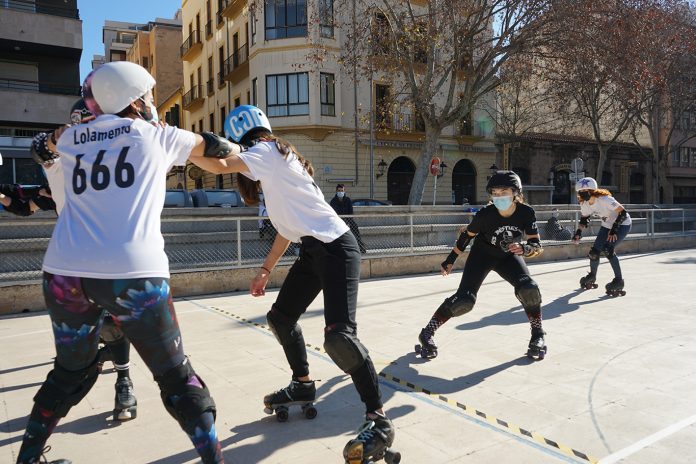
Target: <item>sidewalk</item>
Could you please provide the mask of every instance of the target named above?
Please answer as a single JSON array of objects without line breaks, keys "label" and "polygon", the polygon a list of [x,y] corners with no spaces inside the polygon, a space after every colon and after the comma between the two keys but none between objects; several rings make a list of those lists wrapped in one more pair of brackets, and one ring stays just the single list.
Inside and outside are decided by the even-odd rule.
[{"label": "sidewalk", "polygon": [[[474,312],[448,322],[436,335],[441,355],[433,361],[423,361],[412,352],[418,333],[440,303],[458,287],[460,271],[446,279],[436,274],[365,281],[361,284],[358,313],[360,337],[370,351],[380,378],[386,409],[398,429],[394,447],[402,453],[402,463],[550,463],[559,462],[696,463],[696,320],[696,306],[692,293],[696,271],[696,249],[621,256],[627,296],[612,299],[604,295],[603,286],[612,278],[610,265],[602,258],[597,290],[579,291],[578,281],[588,268],[587,259],[531,264],[530,268],[542,291],[549,353],[544,361],[532,362],[524,356],[530,328],[511,287],[493,272],[482,285]],[[263,413],[262,395],[289,382],[290,374],[282,350],[265,325],[265,315],[276,296],[275,290],[260,299],[241,293],[181,299],[175,301],[185,347],[197,372],[207,383],[218,406],[217,427],[227,463],[342,463],[342,449],[362,420],[363,409],[353,385],[323,352],[322,299],[318,298],[300,321],[308,345],[313,376],[318,379],[317,419],[307,420],[294,408],[285,424]],[[48,459],[69,458],[76,464],[149,463],[166,464],[199,462],[187,438],[163,407],[156,384],[135,351],[131,370],[138,400],[138,419],[120,424],[111,421],[116,373],[107,368],[87,397],[58,426],[49,443],[52,447]],[[47,313],[0,317],[0,463],[14,463],[33,398],[52,365],[53,341]]]}]

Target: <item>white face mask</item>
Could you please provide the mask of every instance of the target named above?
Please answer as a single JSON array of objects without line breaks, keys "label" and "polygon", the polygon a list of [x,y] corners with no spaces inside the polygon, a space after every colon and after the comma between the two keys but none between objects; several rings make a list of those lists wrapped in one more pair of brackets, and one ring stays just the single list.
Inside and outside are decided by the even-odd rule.
[{"label": "white face mask", "polygon": [[140,100],[147,106],[152,116],[152,118],[150,119],[146,119],[144,114],[140,114],[146,122],[156,123],[160,122],[159,121],[157,110],[153,103],[152,103],[141,98]]},{"label": "white face mask", "polygon": [[345,194],[345,192],[344,192],[338,191],[340,192],[336,192],[337,197],[339,198],[343,198]]}]

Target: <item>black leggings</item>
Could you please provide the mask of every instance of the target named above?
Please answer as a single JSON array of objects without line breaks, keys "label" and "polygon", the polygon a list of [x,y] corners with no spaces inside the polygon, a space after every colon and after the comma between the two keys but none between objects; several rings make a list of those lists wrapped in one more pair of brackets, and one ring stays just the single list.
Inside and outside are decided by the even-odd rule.
[{"label": "black leggings", "polygon": [[[324,317],[327,332],[336,328],[348,334],[356,344],[362,346],[357,336],[356,310],[361,258],[358,244],[352,232],[347,232],[332,242],[325,243],[312,237],[303,237],[299,257],[292,266],[281,288],[272,310],[283,315],[289,325],[294,324],[322,290],[324,299]],[[364,364],[350,375],[369,413],[382,407],[377,376],[372,362],[368,355]],[[293,342],[282,345],[295,378],[309,375],[306,347],[301,333]]]},{"label": "black leggings", "polygon": [[[529,274],[529,271],[524,260],[521,256],[510,253],[500,256],[496,252],[495,254],[486,249],[487,245],[483,244],[477,246],[474,244],[471,249],[464,268],[459,287],[456,293],[459,297],[468,294],[476,296],[484,280],[490,271],[495,271],[505,280],[513,286],[516,290],[521,285],[528,282],[534,283]],[[526,312],[530,310],[535,311],[540,308],[525,308]]]}]

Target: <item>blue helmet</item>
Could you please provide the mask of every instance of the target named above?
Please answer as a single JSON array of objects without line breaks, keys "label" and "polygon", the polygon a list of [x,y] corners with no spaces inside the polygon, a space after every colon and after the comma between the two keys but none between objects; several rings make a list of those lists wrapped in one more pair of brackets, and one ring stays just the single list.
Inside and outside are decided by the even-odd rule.
[{"label": "blue helmet", "polygon": [[262,110],[255,106],[251,105],[243,105],[235,108],[225,119],[224,126],[225,134],[235,142],[239,143],[247,133],[254,129],[260,128],[264,128],[272,132],[271,126],[269,120]]}]

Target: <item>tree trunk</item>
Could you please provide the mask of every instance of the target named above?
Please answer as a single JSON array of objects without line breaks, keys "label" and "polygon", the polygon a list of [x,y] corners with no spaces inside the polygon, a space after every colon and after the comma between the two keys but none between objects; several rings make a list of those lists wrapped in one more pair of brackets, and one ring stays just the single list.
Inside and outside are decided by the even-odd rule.
[{"label": "tree trunk", "polygon": [[596,180],[598,185],[601,185],[603,180],[602,175],[607,159],[607,154],[610,147],[603,144],[598,144],[599,153],[599,157],[597,167],[595,180]]},{"label": "tree trunk", "polygon": [[420,205],[422,201],[425,185],[429,171],[431,159],[434,157],[437,151],[437,143],[441,132],[441,128],[426,127],[426,134],[414,176],[408,202],[409,205]]}]

